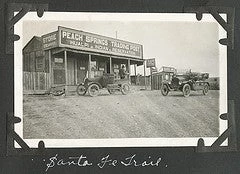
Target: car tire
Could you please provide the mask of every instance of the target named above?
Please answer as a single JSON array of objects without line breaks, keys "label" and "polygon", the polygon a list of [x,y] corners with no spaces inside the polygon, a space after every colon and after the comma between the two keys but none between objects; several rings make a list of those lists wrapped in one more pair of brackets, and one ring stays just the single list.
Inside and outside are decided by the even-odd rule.
[{"label": "car tire", "polygon": [[84,85],[83,84],[79,84],[81,85],[78,85],[76,90],[77,94],[81,96],[85,95],[86,91],[86,89]]},{"label": "car tire", "polygon": [[182,92],[183,92],[184,97],[188,97],[189,96],[191,92],[191,88],[189,84],[184,84]]},{"label": "car tire", "polygon": [[167,85],[165,84],[163,84],[161,88],[161,92],[163,96],[167,96],[169,92],[169,89]]},{"label": "car tire", "polygon": [[91,84],[90,86],[89,84],[88,91],[89,95],[93,97],[98,96],[100,92],[99,90],[100,90],[99,86],[96,84]]},{"label": "car tire", "polygon": [[208,84],[204,84],[203,91],[203,95],[207,95],[207,94],[209,90],[209,85]]}]

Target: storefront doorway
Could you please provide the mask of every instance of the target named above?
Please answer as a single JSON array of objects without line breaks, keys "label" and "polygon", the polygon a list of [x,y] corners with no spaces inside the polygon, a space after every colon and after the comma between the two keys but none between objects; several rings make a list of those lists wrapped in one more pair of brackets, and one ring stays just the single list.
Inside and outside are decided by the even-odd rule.
[{"label": "storefront doorway", "polygon": [[87,77],[88,64],[88,60],[83,58],[84,59],[79,58],[78,60],[77,58],[77,69],[76,67],[77,71],[77,84],[83,83],[84,82],[84,78]]},{"label": "storefront doorway", "polygon": [[83,83],[84,79],[87,75],[88,67],[88,55],[86,54],[82,54],[70,52],[68,52],[67,57],[67,85],[76,85],[82,83]]},{"label": "storefront doorway", "polygon": [[67,72],[68,78],[67,76],[68,82],[67,86],[68,85],[76,85],[76,72],[75,74],[76,68],[75,70],[76,59],[74,58],[69,57],[67,60]]}]

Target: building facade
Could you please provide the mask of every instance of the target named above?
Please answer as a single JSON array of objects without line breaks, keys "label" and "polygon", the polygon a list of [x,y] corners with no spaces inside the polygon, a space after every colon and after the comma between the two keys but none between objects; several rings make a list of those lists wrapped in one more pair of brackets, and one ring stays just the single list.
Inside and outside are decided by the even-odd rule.
[{"label": "building facade", "polygon": [[24,93],[45,93],[52,87],[60,86],[69,87],[71,86],[76,87],[77,84],[82,83],[85,77],[91,78],[103,75],[103,73],[109,73],[114,74],[115,79],[119,79],[119,71],[120,67],[125,66],[128,73],[130,74],[130,65],[139,66],[144,64],[143,55],[143,47],[142,45],[108,37],[59,26],[58,30],[44,35],[40,37],[34,36],[23,49],[23,87]]}]

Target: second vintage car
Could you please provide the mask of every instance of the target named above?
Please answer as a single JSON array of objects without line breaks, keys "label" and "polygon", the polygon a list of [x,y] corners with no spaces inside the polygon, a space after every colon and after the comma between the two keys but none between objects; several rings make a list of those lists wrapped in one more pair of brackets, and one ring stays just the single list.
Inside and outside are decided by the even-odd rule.
[{"label": "second vintage car", "polygon": [[191,90],[196,91],[197,91],[201,90],[205,96],[208,93],[209,89],[209,83],[205,80],[209,78],[209,74],[207,73],[199,73],[188,71],[190,72],[188,72],[181,74],[174,73],[170,79],[171,80],[166,80],[162,82],[161,91],[161,92],[163,96],[167,96],[170,91],[182,91],[184,97],[188,97],[190,95],[191,91]]}]

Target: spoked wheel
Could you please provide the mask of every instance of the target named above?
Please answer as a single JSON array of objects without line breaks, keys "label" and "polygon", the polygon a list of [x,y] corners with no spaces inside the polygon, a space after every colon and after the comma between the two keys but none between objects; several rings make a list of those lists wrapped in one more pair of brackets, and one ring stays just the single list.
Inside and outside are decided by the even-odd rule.
[{"label": "spoked wheel", "polygon": [[163,84],[161,90],[161,92],[163,96],[167,96],[169,92],[168,86],[165,84]]},{"label": "spoked wheel", "polygon": [[76,91],[78,95],[85,95],[86,91],[86,89],[84,85],[83,84],[79,84],[81,85],[78,85]]},{"label": "spoked wheel", "polygon": [[93,97],[96,96],[98,96],[100,92],[99,90],[100,90],[98,85],[96,84],[91,84],[88,88],[89,95]]},{"label": "spoked wheel", "polygon": [[124,84],[122,84],[121,89],[122,94],[125,95],[129,93],[130,91],[130,86],[126,83]]},{"label": "spoked wheel", "polygon": [[209,90],[209,85],[208,84],[204,84],[203,91],[203,95],[207,95],[207,94]]},{"label": "spoked wheel", "polygon": [[185,84],[183,87],[183,90],[182,90],[184,97],[188,97],[190,94],[191,88],[189,84]]}]

